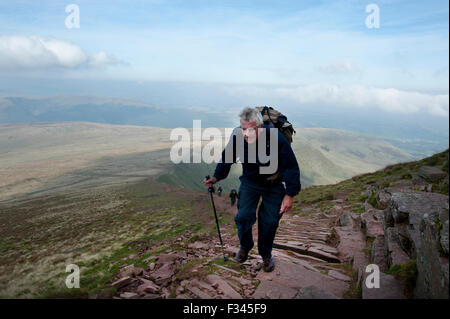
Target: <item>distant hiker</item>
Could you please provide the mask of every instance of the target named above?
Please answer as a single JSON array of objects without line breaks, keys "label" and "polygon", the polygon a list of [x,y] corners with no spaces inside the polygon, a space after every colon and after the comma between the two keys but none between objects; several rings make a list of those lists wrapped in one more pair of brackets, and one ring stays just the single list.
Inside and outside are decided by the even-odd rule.
[{"label": "distant hiker", "polygon": [[240,198],[239,197],[237,191],[234,189],[232,189],[229,196],[231,199],[231,206],[234,206],[236,199]]},{"label": "distant hiker", "polygon": [[[292,141],[293,127],[282,114],[271,108],[263,108],[245,108],[240,114],[240,126],[234,129],[228,144],[222,153],[222,161],[217,164],[213,178],[204,179],[205,186],[209,187],[228,176],[231,167],[238,156],[244,172],[240,178],[241,184],[239,190],[240,197],[237,204],[238,212],[234,219],[238,230],[238,235],[240,242],[240,248],[235,257],[238,262],[245,262],[249,252],[254,246],[252,231],[252,227],[256,220],[256,213],[259,200],[262,196],[262,202],[258,210],[258,251],[263,259],[263,271],[270,272],[276,267],[271,253],[274,239],[282,214],[289,211],[293,204],[293,198],[301,191],[300,170],[295,155],[290,145]],[[258,141],[261,145],[266,146],[266,155],[271,153],[274,146],[277,147],[277,156],[274,160],[278,166],[275,174],[262,174],[260,168],[270,165],[267,160],[259,159],[259,152],[251,151],[254,146],[258,146]],[[271,132],[277,134],[271,137],[277,136],[277,145],[270,145],[271,139],[267,138]],[[257,136],[266,136],[266,140],[259,141]],[[256,157],[256,161],[248,160],[249,155]],[[231,162],[229,159],[230,149],[233,156]],[[278,128],[275,132],[269,128]],[[242,149],[236,146],[243,144]]]},{"label": "distant hiker", "polygon": [[221,195],[223,191],[222,187],[220,186],[219,185],[217,192],[219,197],[221,197]]}]

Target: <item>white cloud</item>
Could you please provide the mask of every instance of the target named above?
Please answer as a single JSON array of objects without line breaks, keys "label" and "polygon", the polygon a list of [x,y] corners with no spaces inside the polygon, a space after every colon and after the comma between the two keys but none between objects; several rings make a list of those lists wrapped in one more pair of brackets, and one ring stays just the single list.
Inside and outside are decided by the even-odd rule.
[{"label": "white cloud", "polygon": [[430,94],[418,92],[404,91],[392,88],[381,88],[358,85],[341,86],[329,84],[315,84],[302,86],[285,88],[249,87],[229,87],[226,89],[230,94],[262,98],[281,98],[293,101],[299,105],[321,105],[333,107],[348,108],[355,108],[378,109],[386,112],[397,113],[414,113],[425,112],[436,116],[449,117],[449,94]]},{"label": "white cloud", "polygon": [[103,67],[107,65],[118,64],[124,64],[123,62],[119,61],[115,58],[102,51],[89,56],[88,63],[90,66],[97,67]]},{"label": "white cloud", "polygon": [[119,64],[118,60],[104,52],[100,52],[92,54],[88,54],[79,46],[70,42],[53,39],[46,39],[36,36],[0,36],[0,69],[31,69],[54,68],[66,68],[71,69],[79,67],[103,67],[113,64]]}]

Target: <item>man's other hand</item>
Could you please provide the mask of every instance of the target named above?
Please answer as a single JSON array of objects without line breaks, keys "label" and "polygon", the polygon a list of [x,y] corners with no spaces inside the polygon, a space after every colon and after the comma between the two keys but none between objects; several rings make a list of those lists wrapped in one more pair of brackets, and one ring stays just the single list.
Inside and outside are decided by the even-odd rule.
[{"label": "man's other hand", "polygon": [[290,195],[285,195],[282,202],[280,212],[280,214],[282,214],[289,211],[292,208],[293,204],[293,197],[289,196]]},{"label": "man's other hand", "polygon": [[206,188],[208,189],[212,186],[217,182],[217,179],[214,177],[212,177],[208,179],[205,178],[203,181]]}]

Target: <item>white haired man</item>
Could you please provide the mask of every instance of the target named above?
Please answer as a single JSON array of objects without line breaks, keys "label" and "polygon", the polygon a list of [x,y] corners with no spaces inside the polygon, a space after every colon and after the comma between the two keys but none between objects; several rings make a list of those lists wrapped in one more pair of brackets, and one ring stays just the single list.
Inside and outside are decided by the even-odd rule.
[{"label": "white haired man", "polygon": [[[240,178],[241,183],[238,193],[238,212],[235,217],[235,221],[238,231],[238,235],[240,242],[240,248],[235,257],[238,262],[245,262],[249,252],[254,246],[252,231],[252,227],[256,221],[257,206],[261,197],[263,198],[258,210],[258,251],[263,260],[263,270],[269,272],[273,270],[275,265],[271,252],[274,239],[282,215],[290,210],[293,204],[293,197],[301,191],[300,170],[296,158],[288,140],[276,128],[278,153],[277,160],[278,168],[277,172],[281,173],[277,179],[269,181],[267,177],[274,174],[261,174],[260,166],[267,166],[267,163],[261,163],[257,157],[255,161],[248,161],[249,144],[258,143],[259,136],[268,136],[270,129],[274,125],[265,125],[260,112],[254,108],[245,108],[240,114],[240,126],[234,130],[227,146],[222,153],[222,161],[217,164],[213,177],[203,180],[207,188],[228,176],[231,166],[236,160],[235,156],[236,150],[233,151],[233,160],[228,162],[225,160],[227,147],[236,147],[236,136],[244,139],[244,152],[240,158],[244,172]],[[274,146],[266,141],[265,145],[269,150]]]}]

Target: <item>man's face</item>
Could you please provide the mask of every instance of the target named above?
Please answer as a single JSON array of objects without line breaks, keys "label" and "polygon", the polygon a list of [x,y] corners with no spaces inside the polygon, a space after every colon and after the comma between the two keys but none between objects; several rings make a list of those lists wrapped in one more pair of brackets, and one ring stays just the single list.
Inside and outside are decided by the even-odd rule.
[{"label": "man's face", "polygon": [[247,121],[241,119],[241,127],[243,132],[244,138],[247,143],[253,143],[257,140],[258,136],[258,132],[259,130],[256,124],[256,120],[251,121],[247,122]]}]

